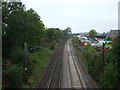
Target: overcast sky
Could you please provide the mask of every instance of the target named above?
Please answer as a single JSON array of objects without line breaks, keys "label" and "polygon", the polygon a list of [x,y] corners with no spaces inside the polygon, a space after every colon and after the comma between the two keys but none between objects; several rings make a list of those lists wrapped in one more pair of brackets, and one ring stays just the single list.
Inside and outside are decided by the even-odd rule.
[{"label": "overcast sky", "polygon": [[31,8],[33,9],[40,15],[41,19],[45,25],[45,27],[50,28],[59,28],[64,30],[65,28],[69,27],[72,29],[72,33],[87,32],[91,30],[91,29],[95,29],[98,32],[106,32],[110,30],[110,29],[114,29],[118,28],[118,1],[120,0],[21,0],[25,5],[27,9]]}]

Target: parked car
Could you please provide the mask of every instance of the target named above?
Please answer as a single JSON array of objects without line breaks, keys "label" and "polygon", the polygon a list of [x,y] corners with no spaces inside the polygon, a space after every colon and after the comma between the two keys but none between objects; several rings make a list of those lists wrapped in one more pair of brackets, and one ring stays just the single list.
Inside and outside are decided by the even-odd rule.
[{"label": "parked car", "polygon": [[87,45],[87,42],[82,42],[81,41],[80,46],[84,46]]}]

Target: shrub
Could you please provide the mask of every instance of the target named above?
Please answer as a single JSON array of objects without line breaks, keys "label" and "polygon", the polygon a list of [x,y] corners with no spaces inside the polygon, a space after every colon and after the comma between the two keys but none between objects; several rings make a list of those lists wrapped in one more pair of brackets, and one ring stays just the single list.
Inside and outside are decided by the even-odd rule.
[{"label": "shrub", "polygon": [[[22,85],[23,81],[22,68],[20,66],[16,65],[12,65],[8,67],[6,67],[6,68],[3,72],[3,82],[5,86],[2,87],[7,88],[5,87],[9,88],[20,88]],[[4,80],[5,80],[5,81],[4,82]],[[7,80],[7,81],[6,82],[6,80]]]},{"label": "shrub", "polygon": [[112,63],[108,63],[105,67],[104,71],[101,75],[100,78],[100,82],[103,86],[105,88],[115,88],[117,84],[117,70],[115,69],[115,65]]},{"label": "shrub", "polygon": [[12,62],[17,64],[21,62],[23,62],[24,52],[20,47],[15,47],[11,53],[11,57],[13,61]]}]

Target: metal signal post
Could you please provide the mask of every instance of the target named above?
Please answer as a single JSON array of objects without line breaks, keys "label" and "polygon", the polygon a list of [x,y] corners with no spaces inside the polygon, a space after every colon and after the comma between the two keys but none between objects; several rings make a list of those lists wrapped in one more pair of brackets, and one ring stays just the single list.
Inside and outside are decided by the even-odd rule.
[{"label": "metal signal post", "polygon": [[25,82],[28,83],[28,79],[27,81],[28,77],[28,71],[27,58],[27,53],[28,55],[27,50],[27,45],[25,41],[24,46],[24,63],[25,61],[24,68],[26,76],[26,78]]}]

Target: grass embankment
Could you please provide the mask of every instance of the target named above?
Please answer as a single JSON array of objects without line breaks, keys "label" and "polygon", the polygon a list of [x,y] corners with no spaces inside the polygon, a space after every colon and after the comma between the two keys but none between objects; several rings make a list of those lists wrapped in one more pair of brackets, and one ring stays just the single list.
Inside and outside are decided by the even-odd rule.
[{"label": "grass embankment", "polygon": [[23,87],[27,88],[31,88],[35,86],[36,82],[42,75],[44,71],[46,66],[47,66],[49,59],[54,52],[55,51],[48,48],[45,48],[36,52],[32,53],[29,54],[28,57],[31,63],[30,64],[31,70],[30,75],[28,79],[29,84],[24,85]]}]

